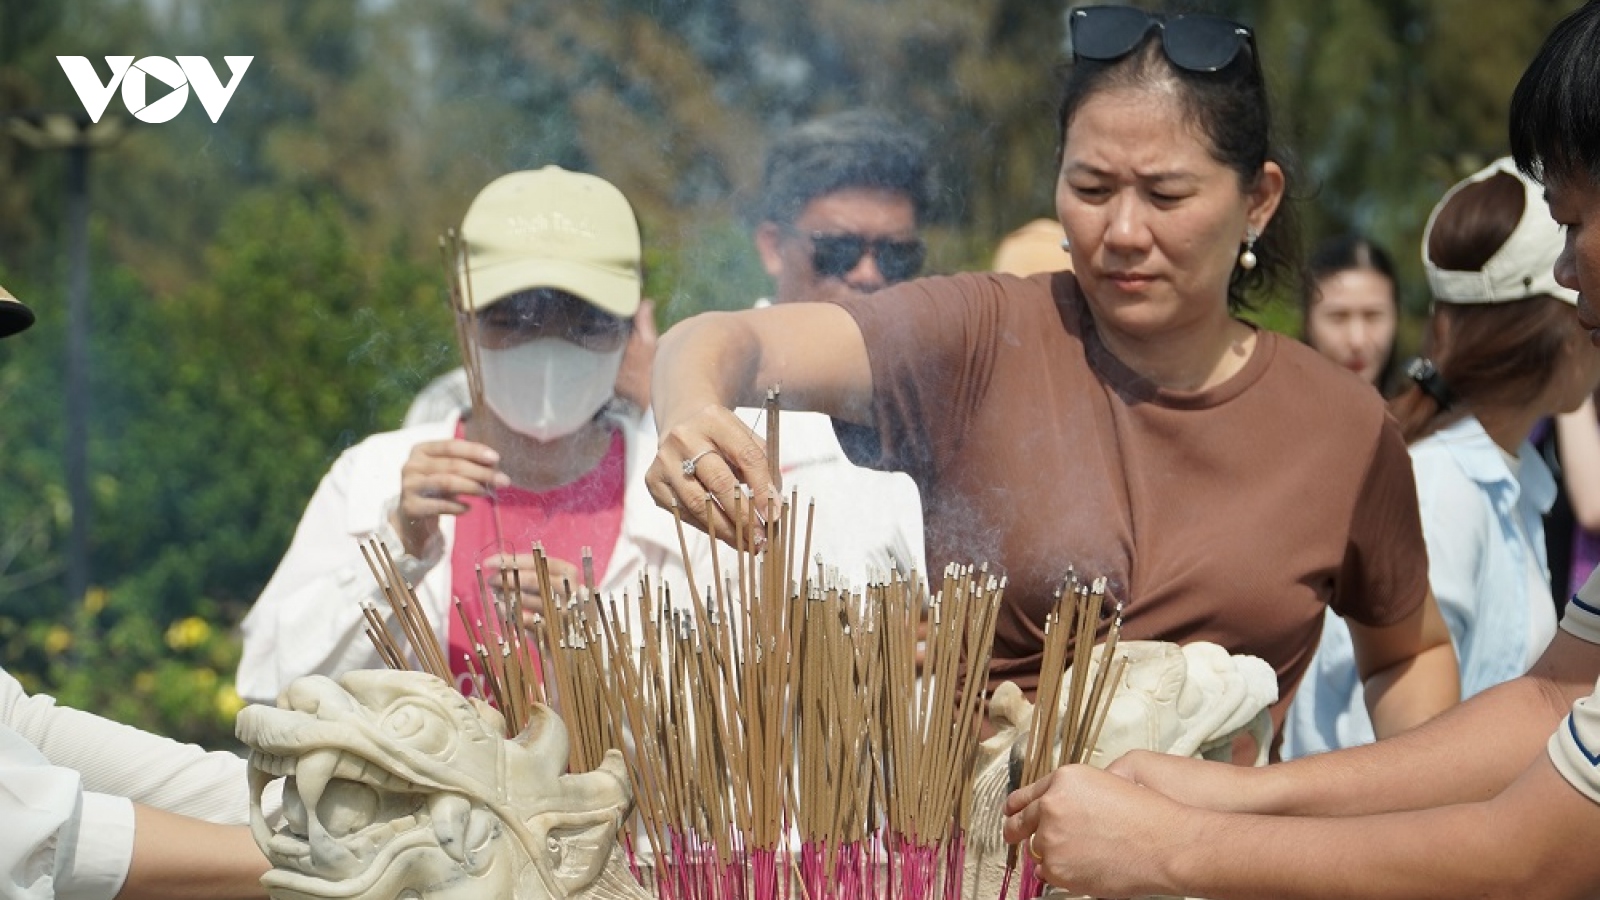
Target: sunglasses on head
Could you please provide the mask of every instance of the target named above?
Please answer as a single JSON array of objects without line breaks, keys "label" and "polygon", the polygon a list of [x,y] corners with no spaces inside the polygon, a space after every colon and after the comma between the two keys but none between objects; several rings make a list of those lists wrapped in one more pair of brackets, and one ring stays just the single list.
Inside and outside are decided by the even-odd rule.
[{"label": "sunglasses on head", "polygon": [[842,278],[854,269],[869,251],[872,255],[878,270],[887,282],[894,283],[914,277],[920,270],[925,261],[926,249],[921,239],[897,240],[886,238],[871,238],[849,233],[802,232],[812,245],[812,268],[819,277]]},{"label": "sunglasses on head", "polygon": [[1166,58],[1179,69],[1199,73],[1215,73],[1228,67],[1242,51],[1248,51],[1253,62],[1256,58],[1252,31],[1237,23],[1217,16],[1186,14],[1168,18],[1126,6],[1091,6],[1072,10],[1069,20],[1074,58],[1110,63],[1122,58],[1139,47],[1152,28],[1160,30],[1161,45]]}]

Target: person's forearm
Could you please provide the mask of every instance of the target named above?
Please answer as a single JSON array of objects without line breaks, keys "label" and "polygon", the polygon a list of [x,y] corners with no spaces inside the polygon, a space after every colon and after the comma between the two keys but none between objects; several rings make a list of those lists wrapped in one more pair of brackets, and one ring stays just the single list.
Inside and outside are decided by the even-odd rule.
[{"label": "person's forearm", "polygon": [[663,336],[657,348],[652,387],[655,418],[663,439],[673,427],[709,407],[760,406],[771,386],[781,387],[780,402],[784,409],[814,411],[860,425],[872,422],[872,373],[860,329],[845,308],[828,303],[790,303],[757,310],[701,314],[679,323]]},{"label": "person's forearm", "polygon": [[1524,849],[1482,803],[1360,818],[1290,818],[1212,814],[1192,824],[1206,837],[1192,842],[1168,860],[1163,893],[1226,900],[1410,900],[1471,897],[1527,897],[1522,879]]},{"label": "person's forearm", "polygon": [[733,313],[705,313],[679,323],[662,336],[656,350],[651,389],[654,414],[659,430],[664,434],[675,425],[710,404],[731,408],[740,405],[758,405],[761,401],[756,389],[761,357],[760,344],[752,332],[740,324]]},{"label": "person's forearm", "polygon": [[127,878],[117,896],[118,900],[226,900],[267,897],[259,879],[271,868],[246,827],[214,825],[136,804],[133,856]]},{"label": "person's forearm", "polygon": [[1368,677],[1364,682],[1364,693],[1375,735],[1380,739],[1397,735],[1433,718],[1460,702],[1460,685],[1456,657],[1451,644],[1447,642],[1424,650],[1412,659],[1393,665]]},{"label": "person's forearm", "polygon": [[1545,681],[1525,677],[1492,688],[1406,733],[1374,744],[1309,757],[1252,771],[1252,808],[1257,812],[1308,815],[1357,815],[1480,800],[1494,796],[1515,778],[1543,748],[1548,737],[1569,709],[1571,700]]}]

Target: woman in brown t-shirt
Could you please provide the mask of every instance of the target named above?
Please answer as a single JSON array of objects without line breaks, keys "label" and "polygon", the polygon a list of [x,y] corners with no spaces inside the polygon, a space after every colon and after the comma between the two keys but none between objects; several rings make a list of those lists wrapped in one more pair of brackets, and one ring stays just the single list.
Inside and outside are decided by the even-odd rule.
[{"label": "woman in brown t-shirt", "polygon": [[660,344],[653,389],[663,445],[647,480],[658,500],[732,527],[705,494],[729,495],[742,480],[760,495],[771,488],[761,442],[727,410],[780,383],[786,405],[830,413],[857,462],[910,472],[923,492],[928,564],[935,572],[951,561],[999,564],[1009,577],[996,637],[993,676],[1031,686],[1038,673],[1044,616],[1066,568],[1107,575],[1124,607],[1124,637],[1214,643],[1268,660],[1280,675],[1280,716],[1317,643],[1324,609],[1331,606],[1350,621],[1373,718],[1382,736],[1412,726],[1457,701],[1455,654],[1426,582],[1427,568],[1405,445],[1374,391],[1308,349],[1234,318],[1248,288],[1293,267],[1283,168],[1273,159],[1265,88],[1249,30],[1204,15],[1161,20],[1134,9],[1097,7],[1073,11],[1076,56],[1058,119],[1062,149],[1056,199],[1075,271],[1021,278],[992,274],[923,279],[876,292],[746,312],[703,315],[680,324]]}]

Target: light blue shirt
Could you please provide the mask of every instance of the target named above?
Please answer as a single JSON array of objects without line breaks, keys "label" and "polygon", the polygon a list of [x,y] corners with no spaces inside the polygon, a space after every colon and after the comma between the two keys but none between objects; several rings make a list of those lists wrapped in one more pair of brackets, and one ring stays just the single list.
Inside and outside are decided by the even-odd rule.
[{"label": "light blue shirt", "polygon": [[[1553,475],[1530,443],[1519,447],[1519,474],[1514,474],[1505,456],[1475,418],[1465,418],[1410,446],[1429,567],[1429,583],[1451,633],[1459,661],[1463,698],[1524,673],[1534,621],[1527,568],[1533,563],[1549,579],[1541,518],[1553,502],[1557,490]],[[1326,616],[1320,646],[1287,714],[1282,752],[1285,759],[1374,741],[1349,631],[1343,620],[1330,611]]]}]

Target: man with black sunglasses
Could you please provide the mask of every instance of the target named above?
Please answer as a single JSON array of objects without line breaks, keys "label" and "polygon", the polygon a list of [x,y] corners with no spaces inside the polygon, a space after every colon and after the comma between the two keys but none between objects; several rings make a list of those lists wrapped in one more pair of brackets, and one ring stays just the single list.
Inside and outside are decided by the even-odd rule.
[{"label": "man with black sunglasses", "polygon": [[887,117],[866,110],[853,110],[810,121],[778,137],[766,158],[755,242],[764,267],[775,283],[774,303],[802,301],[833,282],[866,293],[913,277],[920,273],[926,253],[918,231],[929,202],[929,170],[922,141]]},{"label": "man with black sunglasses", "polygon": [[[870,293],[920,274],[926,251],[918,232],[929,203],[930,178],[924,142],[888,117],[868,110],[851,110],[808,121],[777,137],[767,155],[754,235],[756,249],[776,288],[772,297],[758,300],[756,306],[807,301],[838,290]],[[836,427],[826,415],[790,411],[782,416],[781,463],[785,481],[816,499],[816,553],[855,583],[890,570],[925,572],[921,502],[915,483],[903,473],[877,471],[852,465],[839,442],[858,436],[851,426]],[[756,421],[756,409],[736,410],[748,422]]]}]

